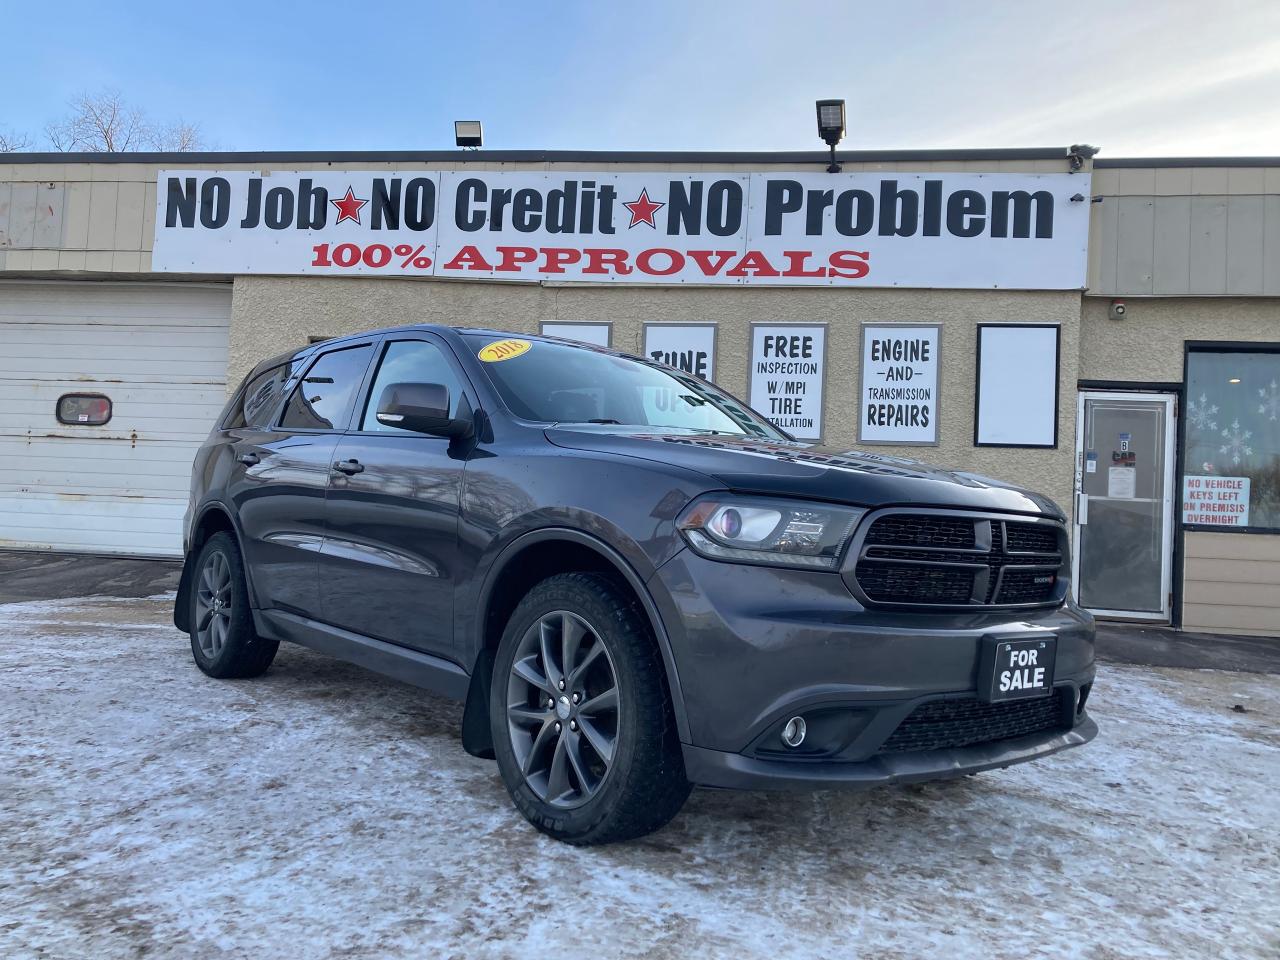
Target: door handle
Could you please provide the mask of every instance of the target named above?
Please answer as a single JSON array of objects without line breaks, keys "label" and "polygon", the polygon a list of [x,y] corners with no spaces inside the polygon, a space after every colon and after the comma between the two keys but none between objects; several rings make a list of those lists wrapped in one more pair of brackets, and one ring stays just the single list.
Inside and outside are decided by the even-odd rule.
[{"label": "door handle", "polygon": [[343,473],[349,476],[357,474],[364,471],[364,467],[358,460],[352,459],[344,461],[336,461],[333,465],[333,470]]},{"label": "door handle", "polygon": [[237,459],[243,464],[250,466],[256,465],[260,462],[260,458],[258,454],[250,452],[238,455]]}]

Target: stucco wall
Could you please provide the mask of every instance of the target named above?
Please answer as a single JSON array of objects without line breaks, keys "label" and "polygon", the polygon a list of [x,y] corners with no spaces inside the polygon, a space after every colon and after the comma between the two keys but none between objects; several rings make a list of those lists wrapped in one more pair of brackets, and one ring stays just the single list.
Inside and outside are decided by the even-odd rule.
[{"label": "stucco wall", "polygon": [[[1042,491],[1069,509],[1071,497],[1080,294],[1071,292],[694,288],[690,287],[599,287],[349,278],[278,278],[240,277],[235,280],[229,374],[233,384],[260,359],[307,342],[308,336],[332,336],[383,326],[416,323],[445,323],[535,333],[543,321],[612,321],[614,348],[639,353],[644,322],[679,321],[717,322],[719,329],[716,381],[738,396],[746,396],[750,322],[829,323],[828,367],[824,426],[828,442],[845,447],[855,446],[861,322],[942,322],[941,444],[936,447],[874,447],[874,452],[907,456],[1007,479]],[[1056,450],[975,448],[972,443],[976,328],[977,322],[1054,322],[1062,325],[1059,446]]]},{"label": "stucco wall", "polygon": [[1125,299],[1126,315],[1122,321],[1109,320],[1110,298],[1085,296],[1082,310],[1080,356],[1081,379],[1139,382],[1182,382],[1184,346],[1186,340],[1208,340],[1280,342],[1280,298],[1163,298]]}]

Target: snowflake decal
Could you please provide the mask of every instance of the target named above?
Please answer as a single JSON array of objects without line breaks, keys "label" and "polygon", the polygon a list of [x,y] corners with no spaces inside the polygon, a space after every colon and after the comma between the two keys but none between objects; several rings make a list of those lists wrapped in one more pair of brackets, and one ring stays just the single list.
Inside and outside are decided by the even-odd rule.
[{"label": "snowflake decal", "polygon": [[1202,393],[1199,398],[1198,402],[1194,399],[1188,400],[1188,422],[1193,429],[1199,431],[1217,431],[1217,424],[1213,417],[1219,412],[1219,407],[1208,403],[1206,394]]},{"label": "snowflake decal", "polygon": [[1259,414],[1265,416],[1271,421],[1280,420],[1280,387],[1276,379],[1272,379],[1268,388],[1259,389],[1260,404],[1258,410]]},{"label": "snowflake decal", "polygon": [[1254,452],[1248,442],[1252,436],[1252,432],[1241,428],[1238,419],[1232,421],[1229,428],[1222,430],[1221,435],[1227,442],[1220,447],[1220,453],[1231,458],[1232,465],[1240,465],[1242,458],[1250,458]]}]

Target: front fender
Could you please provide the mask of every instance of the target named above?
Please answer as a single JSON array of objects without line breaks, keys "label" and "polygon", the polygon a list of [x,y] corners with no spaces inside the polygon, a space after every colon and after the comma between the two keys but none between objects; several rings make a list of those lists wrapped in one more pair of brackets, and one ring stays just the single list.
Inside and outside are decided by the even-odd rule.
[{"label": "front fender", "polygon": [[[524,533],[508,543],[486,570],[472,618],[472,623],[483,624],[495,585],[506,567],[528,546],[549,541],[564,541],[584,546],[596,552],[614,568],[636,595],[653,631],[663,661],[680,740],[688,742],[689,723],[683,691],[668,632],[645,580],[623,554],[601,539],[581,530],[563,527],[545,527]],[[465,662],[472,664],[472,679],[464,715],[463,741],[469,752],[481,757],[488,744],[488,692],[493,660],[491,653],[485,649],[483,633],[477,632],[471,639],[471,646]]]}]

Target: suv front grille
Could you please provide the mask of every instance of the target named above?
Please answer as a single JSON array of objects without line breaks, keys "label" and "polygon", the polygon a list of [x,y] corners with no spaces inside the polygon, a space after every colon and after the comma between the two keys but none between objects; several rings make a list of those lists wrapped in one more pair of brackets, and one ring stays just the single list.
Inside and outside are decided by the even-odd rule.
[{"label": "suv front grille", "polygon": [[877,516],[859,542],[852,579],[872,604],[955,607],[1056,605],[1063,597],[1061,578],[1066,563],[1065,528],[1053,521],[1026,521],[989,515],[942,514],[901,510]]},{"label": "suv front grille", "polygon": [[1067,726],[1064,708],[1066,688],[1059,688],[1051,696],[997,703],[986,703],[973,699],[931,701],[916,708],[898,727],[879,750],[880,754],[903,753],[963,747],[1011,739]]}]

